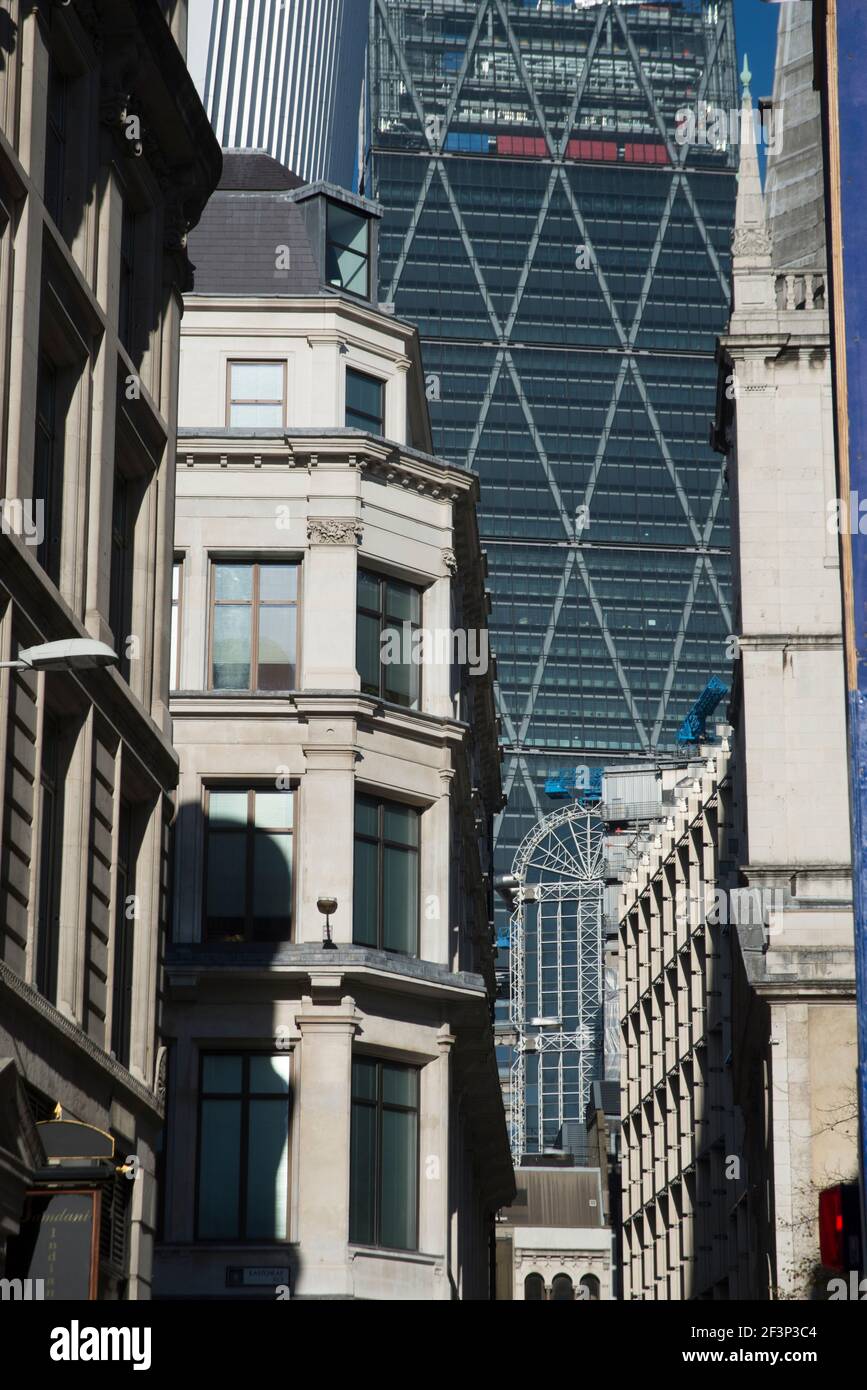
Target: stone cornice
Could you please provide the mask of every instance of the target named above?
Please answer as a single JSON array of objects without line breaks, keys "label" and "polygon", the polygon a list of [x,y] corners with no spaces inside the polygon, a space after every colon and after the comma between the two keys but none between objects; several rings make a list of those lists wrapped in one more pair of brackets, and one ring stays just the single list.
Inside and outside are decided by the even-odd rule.
[{"label": "stone cornice", "polygon": [[483,1020],[488,1021],[489,994],[481,975],[452,971],[448,966],[411,957],[396,956],[366,947],[338,943],[334,950],[325,951],[316,943],[276,943],[271,948],[237,947],[218,948],[205,944],[174,945],[167,948],[166,969],[170,990],[186,981],[203,978],[297,980],[302,993],[309,993],[307,983],[314,975],[321,986],[325,975],[333,975],[343,989],[368,985],[405,994],[432,994],[481,1007]]},{"label": "stone cornice", "polygon": [[[185,306],[188,312],[204,312],[213,313],[220,317],[227,313],[235,314],[248,312],[259,316],[264,313],[274,313],[288,317],[295,317],[306,314],[321,316],[340,315],[363,325],[368,336],[371,328],[386,337],[392,335],[410,343],[415,341],[417,330],[414,325],[396,316],[383,314],[378,308],[337,292],[288,298],[284,295],[235,296],[199,294],[195,291],[185,296]],[[310,327],[298,330],[299,336],[306,336]],[[371,345],[367,336],[364,343]],[[334,334],[341,336],[338,328]]]},{"label": "stone cornice", "polygon": [[316,470],[335,469],[357,470],[381,483],[398,486],[443,502],[460,503],[466,498],[477,500],[479,485],[475,475],[408,446],[349,429],[292,431],[270,430],[253,435],[234,429],[209,430],[179,429],[177,443],[178,470],[189,468],[244,470],[263,467]]}]

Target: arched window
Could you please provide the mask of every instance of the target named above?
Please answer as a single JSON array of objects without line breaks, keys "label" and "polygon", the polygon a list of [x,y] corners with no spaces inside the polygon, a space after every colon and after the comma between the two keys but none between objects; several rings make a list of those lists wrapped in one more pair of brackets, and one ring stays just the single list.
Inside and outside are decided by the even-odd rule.
[{"label": "arched window", "polygon": [[544,1301],[545,1297],[545,1289],[543,1277],[537,1273],[531,1273],[526,1276],[524,1287],[524,1296],[526,1301]]},{"label": "arched window", "polygon": [[574,1290],[571,1278],[566,1274],[561,1273],[555,1276],[552,1282],[552,1301],[561,1300],[570,1301],[574,1301]]},{"label": "arched window", "polygon": [[580,1282],[582,1290],[582,1296],[585,1300],[594,1301],[600,1301],[600,1281],[595,1275],[585,1275]]}]

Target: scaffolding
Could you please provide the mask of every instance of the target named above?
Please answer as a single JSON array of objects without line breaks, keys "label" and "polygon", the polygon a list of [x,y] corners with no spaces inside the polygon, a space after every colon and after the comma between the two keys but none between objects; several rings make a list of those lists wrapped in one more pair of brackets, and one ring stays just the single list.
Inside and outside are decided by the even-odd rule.
[{"label": "scaffolding", "polygon": [[592,1080],[602,1075],[603,1019],[602,940],[605,873],[605,830],[598,804],[576,801],[549,814],[528,833],[518,850],[513,864],[514,906],[510,922],[510,1016],[516,1042],[511,1074],[511,1144],[516,1164],[525,1153],[542,1152],[552,1146],[566,1121],[583,1120]]}]

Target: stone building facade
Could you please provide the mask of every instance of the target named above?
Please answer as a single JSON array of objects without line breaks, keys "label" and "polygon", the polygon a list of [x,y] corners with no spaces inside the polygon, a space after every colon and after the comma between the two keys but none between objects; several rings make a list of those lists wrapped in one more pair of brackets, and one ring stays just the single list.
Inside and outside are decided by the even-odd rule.
[{"label": "stone building facade", "polygon": [[605,1217],[605,1180],[602,1169],[594,1167],[546,1166],[542,1164],[516,1169],[517,1191],[513,1203],[499,1214],[496,1227],[497,1301],[608,1301],[614,1298],[613,1275],[613,1233]]},{"label": "stone building facade", "polygon": [[[85,0],[37,5],[11,0],[0,15],[0,444],[3,508],[0,532],[0,658],[8,664],[32,644],[87,637],[109,643],[119,656],[118,667],[77,673],[5,669],[0,674],[0,796],[3,820],[0,883],[0,1258],[19,1232],[27,1191],[46,1184],[46,1160],[57,1147],[38,1127],[55,1114],[101,1131],[114,1158],[90,1187],[101,1195],[100,1263],[94,1289],[99,1297],[147,1298],[150,1286],[156,1138],[162,1123],[157,1029],[160,940],[165,917],[167,827],[178,769],[170,734],[168,661],[178,357],[182,293],[192,282],[185,238],[219,176],[221,155],[183,61],[186,4],[140,0]],[[129,1155],[135,1181],[115,1175]]]},{"label": "stone building facade", "polygon": [[[305,186],[264,154],[226,153],[223,180],[191,244],[198,280],[183,321],[176,557],[176,672],[171,706],[182,773],[175,836],[175,904],[165,1021],[170,1077],[164,1214],[156,1283],[162,1297],[433,1299],[490,1297],[493,1214],[514,1189],[492,1034],[493,956],[490,891],[491,824],[502,797],[487,632],[487,597],[475,515],[478,481],[432,456],[416,330],[376,308],[373,294],[378,209],[330,185]],[[418,664],[405,644],[428,644]]]},{"label": "stone building facade", "polygon": [[673,806],[644,835],[623,890],[620,948],[622,1030],[621,1103],[624,1298],[645,1300],[743,1297],[749,1261],[742,1193],[740,1128],[732,1097],[732,918],[749,915],[750,906],[728,890],[732,825],[729,744],[725,738],[700,750],[675,781]]},{"label": "stone building facade", "polygon": [[818,1194],[823,1188],[856,1178],[856,1031],[850,829],[839,550],[840,529],[853,525],[850,498],[837,499],[824,229],[816,213],[821,154],[818,96],[809,85],[810,22],[799,6],[784,6],[776,96],[786,165],[769,155],[770,231],[754,147],[743,147],[733,257],[734,306],[728,332],[721,338],[719,404],[715,428],[719,448],[727,454],[732,501],[738,652],[730,713],[733,726],[734,813],[740,881],[781,901],[775,929],[770,935],[749,924],[738,927],[734,966],[735,1094],[745,1121],[744,1159],[753,1263],[747,1297],[823,1297],[818,1245]]}]

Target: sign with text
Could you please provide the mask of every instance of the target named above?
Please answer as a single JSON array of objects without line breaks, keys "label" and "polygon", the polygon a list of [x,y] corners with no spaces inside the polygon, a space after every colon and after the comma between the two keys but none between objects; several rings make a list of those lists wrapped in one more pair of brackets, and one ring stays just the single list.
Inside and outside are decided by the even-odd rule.
[{"label": "sign with text", "polygon": [[226,1287],[240,1287],[289,1285],[290,1277],[290,1271],[287,1267],[264,1266],[247,1267],[229,1266],[226,1270]]},{"label": "sign with text", "polygon": [[27,1194],[19,1235],[9,1242],[9,1264],[22,1277],[44,1281],[44,1300],[91,1300],[97,1297],[99,1222],[98,1191],[65,1190],[53,1192],[31,1192]]}]

